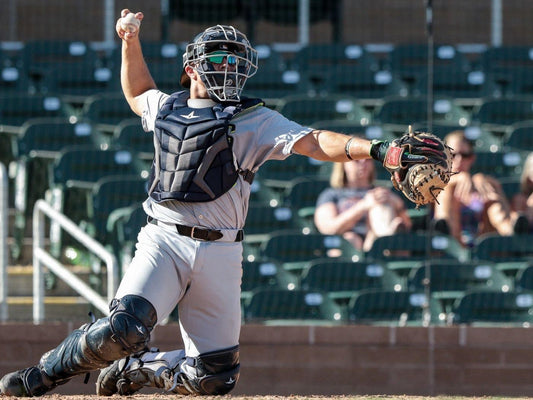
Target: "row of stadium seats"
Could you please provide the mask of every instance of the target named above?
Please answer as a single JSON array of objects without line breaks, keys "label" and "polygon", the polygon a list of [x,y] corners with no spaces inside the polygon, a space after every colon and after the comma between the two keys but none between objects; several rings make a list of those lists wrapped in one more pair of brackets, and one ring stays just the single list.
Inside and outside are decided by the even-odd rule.
[{"label": "row of stadium seats", "polygon": [[[390,95],[418,95],[427,93],[427,75],[428,47],[422,44],[410,44],[379,47],[387,50],[380,56],[369,47],[356,44],[316,44],[307,46],[289,55],[280,53],[270,46],[261,44],[256,47],[259,52],[260,71],[247,85],[251,94],[267,98],[281,98],[296,91],[304,93],[308,91],[349,94],[360,99],[376,99]],[[7,44],[0,48],[1,87],[4,91],[53,93],[78,97],[104,92],[120,90],[119,83],[120,51],[118,47],[97,52],[90,43],[63,41],[31,41],[14,47]],[[533,78],[533,61],[531,48],[526,46],[490,47],[468,56],[457,46],[437,45],[434,52],[432,83],[436,95],[458,98],[476,98],[509,94],[516,95],[530,95]],[[182,61],[183,45],[157,42],[145,42],[142,49],[156,81],[163,90],[176,90],[178,76]]]},{"label": "row of stadium seats", "polygon": [[326,325],[351,323],[356,324],[408,326],[447,325],[453,324],[488,325],[500,325],[530,327],[533,320],[533,291],[511,291],[507,292],[483,290],[474,290],[465,292],[455,300],[450,312],[446,312],[435,297],[427,296],[424,292],[406,291],[365,290],[351,296],[346,307],[339,306],[327,293],[313,290],[296,289],[291,291],[279,289],[257,289],[243,304],[243,319],[245,323]]}]

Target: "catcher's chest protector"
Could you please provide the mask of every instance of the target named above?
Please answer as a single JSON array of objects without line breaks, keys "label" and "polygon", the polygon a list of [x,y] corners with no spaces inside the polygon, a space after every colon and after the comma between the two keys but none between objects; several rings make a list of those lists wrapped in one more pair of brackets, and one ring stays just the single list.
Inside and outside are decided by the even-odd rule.
[{"label": "catcher's chest protector", "polygon": [[250,184],[253,179],[253,172],[240,170],[235,164],[232,148],[233,138],[230,133],[233,128],[230,122],[233,116],[246,109],[262,103],[260,99],[242,99],[240,104],[228,106],[218,104],[211,108],[191,108],[187,106],[188,92],[184,91],[172,94],[159,111],[155,123],[155,154],[152,170],[150,196],[158,202],[172,199],[188,202],[199,202],[212,201],[228,191],[236,182],[240,173]]}]

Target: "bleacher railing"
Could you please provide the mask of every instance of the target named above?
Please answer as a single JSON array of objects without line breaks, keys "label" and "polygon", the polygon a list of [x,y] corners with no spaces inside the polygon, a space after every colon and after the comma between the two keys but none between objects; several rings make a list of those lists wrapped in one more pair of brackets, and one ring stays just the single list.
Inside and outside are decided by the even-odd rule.
[{"label": "bleacher railing", "polygon": [[8,177],[5,165],[0,162],[0,275],[1,279],[0,286],[0,321],[5,322],[8,317],[7,288],[7,279],[8,249],[7,241],[8,233]]},{"label": "bleacher railing", "polygon": [[[118,287],[118,263],[115,256],[102,245],[82,230],[71,220],[56,210],[44,200],[39,200],[35,203],[33,215],[33,320],[36,325],[44,321],[44,281],[43,266],[47,267],[59,278],[93,305],[105,315],[109,314],[108,304],[113,298]],[[107,300],[65,267],[44,248],[45,216],[60,226],[105,263],[107,268]]]}]

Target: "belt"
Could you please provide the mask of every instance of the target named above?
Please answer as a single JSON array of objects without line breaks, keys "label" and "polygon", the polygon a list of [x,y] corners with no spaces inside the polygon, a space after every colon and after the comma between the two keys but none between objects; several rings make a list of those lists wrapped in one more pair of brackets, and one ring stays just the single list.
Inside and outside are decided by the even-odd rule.
[{"label": "belt", "polygon": [[[180,235],[189,237],[193,239],[205,241],[215,241],[223,238],[224,234],[219,230],[212,229],[195,226],[187,226],[185,225],[168,223],[164,222],[163,224],[175,227],[177,231]],[[238,242],[242,241],[244,237],[244,233],[242,229],[237,231],[234,242]],[[148,222],[154,224],[158,225],[158,220],[151,218],[149,218]]]}]

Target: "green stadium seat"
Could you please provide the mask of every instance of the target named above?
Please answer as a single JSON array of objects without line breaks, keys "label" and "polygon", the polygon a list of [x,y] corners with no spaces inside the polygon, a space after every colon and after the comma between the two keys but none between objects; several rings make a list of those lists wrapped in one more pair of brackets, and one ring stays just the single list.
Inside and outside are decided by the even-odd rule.
[{"label": "green stadium seat", "polygon": [[303,125],[312,125],[314,121],[327,120],[352,120],[357,121],[362,125],[368,125],[371,121],[372,114],[358,103],[354,97],[347,95],[340,95],[331,94],[320,96],[300,95],[288,96],[281,99],[275,109],[288,118],[297,122]]},{"label": "green stadium seat", "polygon": [[91,47],[89,43],[82,41],[58,40],[31,40],[26,42],[22,50],[21,58],[23,67],[32,78],[37,82],[58,66],[63,65],[72,66],[79,65],[98,66],[100,62],[98,55]]},{"label": "green stadium seat", "polygon": [[515,290],[520,291],[533,291],[533,260],[528,266],[521,269],[517,272],[515,282]]},{"label": "green stadium seat", "polygon": [[506,178],[519,177],[522,171],[523,165],[527,154],[523,152],[514,150],[493,152],[486,150],[475,150],[476,158],[470,172],[475,173],[481,172],[499,178]]},{"label": "green stadium seat", "polygon": [[262,185],[267,186],[280,193],[291,187],[293,179],[297,177],[303,178],[308,177],[316,177],[324,166],[325,162],[316,160],[302,155],[294,154],[283,160],[269,160],[262,165],[258,171],[255,177]]},{"label": "green stadium seat", "polygon": [[[386,61],[387,68],[396,73],[404,80],[411,83],[415,81],[418,77],[427,73],[429,53],[427,44],[413,43],[415,44],[400,44],[395,46],[388,55]],[[454,68],[466,71],[470,68],[469,62],[465,56],[457,50],[454,46],[445,44],[436,44],[433,50],[433,65],[437,68]]]},{"label": "green stadium seat", "polygon": [[[473,102],[479,98],[491,96],[499,93],[499,87],[494,80],[492,76],[481,71],[476,71],[466,70],[459,66],[437,66],[433,68],[431,79],[433,95],[439,97],[446,97],[458,99],[469,99]],[[415,95],[427,95],[429,81],[427,72],[418,77],[414,85],[412,93]]]},{"label": "green stadium seat", "polygon": [[135,115],[129,106],[121,91],[116,93],[101,94],[90,96],[86,99],[80,113],[82,118],[90,120],[102,131],[112,133],[116,125],[126,119],[130,119],[135,117]]},{"label": "green stadium seat", "polygon": [[426,232],[405,232],[376,238],[371,248],[365,254],[365,260],[372,260],[376,262],[386,262],[387,264],[393,261],[405,262],[413,266],[418,261],[430,259],[449,259],[463,261],[468,260],[469,256],[468,251],[461,246],[453,237],[446,235],[438,234],[431,236]]},{"label": "green stadium seat", "polygon": [[472,252],[472,259],[477,260],[486,260],[495,262],[526,261],[533,258],[533,235],[524,235],[502,236],[495,234],[485,234],[476,239]]},{"label": "green stadium seat", "polygon": [[466,292],[463,297],[457,300],[453,310],[453,323],[458,324],[485,325],[493,326],[496,325],[530,326],[533,321],[533,292],[529,291],[522,291],[518,292],[514,291],[507,292],[495,291],[478,290]]},{"label": "green stadium seat", "polygon": [[[344,74],[351,70],[360,72],[362,75],[364,71],[377,72],[379,67],[377,59],[362,46],[357,44],[331,43],[323,43],[321,44],[309,44],[303,47],[292,56],[291,63],[291,67],[303,73],[311,84],[318,90],[323,90],[327,87],[327,82],[335,83],[332,78],[336,71],[342,74]],[[353,79],[356,75],[353,73],[349,76]],[[329,91],[334,92],[334,88],[330,86]],[[358,94],[352,93],[353,97]]]},{"label": "green stadium seat", "polygon": [[351,323],[358,324],[362,324],[396,326],[416,326],[441,325],[445,323],[446,316],[442,308],[437,300],[433,298],[428,298],[423,292],[381,290],[369,289],[355,294],[350,300],[348,307],[348,318]]},{"label": "green stadium seat", "polygon": [[504,139],[503,144],[505,150],[522,151],[533,151],[533,123],[532,119],[527,121],[521,122],[513,124],[507,128]]},{"label": "green stadium seat", "polygon": [[15,196],[15,220],[14,231],[15,243],[12,249],[12,255],[17,259],[20,255],[20,251],[27,226],[26,221],[33,209],[33,205],[37,199],[43,198],[48,187],[51,174],[50,170],[55,159],[64,147],[75,145],[84,145],[96,147],[96,142],[94,128],[88,123],[80,121],[72,124],[67,118],[49,118],[37,118],[28,120],[22,125],[20,134],[14,144],[16,159],[16,174],[14,182]]},{"label": "green stadium seat", "polygon": [[423,292],[426,288],[426,282],[429,281],[429,285],[427,285],[432,296],[441,302],[446,311],[450,311],[454,300],[462,297],[466,291],[477,289],[495,290],[505,292],[512,290],[514,286],[513,280],[509,278],[492,263],[483,261],[471,262],[464,262],[453,260],[434,260],[427,262],[420,262],[418,267],[410,272],[408,287],[409,290]]},{"label": "green stadium seat", "polygon": [[243,270],[243,274],[241,284],[241,298],[244,302],[251,297],[254,291],[261,289],[273,289],[294,290],[298,284],[298,280],[294,275],[283,269],[279,263],[271,260],[257,260],[255,261],[244,261],[242,266]]},{"label": "green stadium seat", "polygon": [[286,270],[299,274],[308,262],[315,259],[332,258],[343,258],[357,261],[361,259],[361,254],[348,242],[340,236],[332,235],[325,235],[318,233],[303,234],[299,231],[278,231],[270,234],[268,239],[260,245],[260,257],[279,261]]},{"label": "green stadium seat", "polygon": [[[533,120],[533,99],[529,97],[524,97],[512,96],[514,97],[496,98],[488,98],[482,99],[481,104],[472,111],[472,120],[481,124],[502,126],[503,131],[509,125],[528,120]],[[498,129],[496,127],[492,129]]]},{"label": "green stadium seat", "polygon": [[41,91],[59,96],[66,102],[76,107],[82,105],[88,95],[89,96],[109,92],[115,92],[121,89],[118,87],[119,75],[113,75],[112,70],[106,67],[99,67],[89,64],[76,64],[72,65],[64,64],[58,64],[43,77],[41,85]]},{"label": "green stadium seat", "polygon": [[[88,219],[88,209],[87,196],[94,188],[99,179],[113,175],[148,177],[148,173],[134,152],[128,149],[112,148],[102,150],[86,146],[65,147],[54,161],[53,170],[50,182],[47,197],[54,208],[76,222]],[[50,234],[56,255],[61,247],[61,235],[58,227],[52,224]]]},{"label": "green stadium seat", "polygon": [[346,304],[350,298],[354,296],[357,292],[368,289],[377,289],[395,291],[399,291],[405,288],[405,284],[401,278],[394,272],[387,269],[385,265],[364,261],[358,261],[354,262],[350,260],[338,259],[334,260],[329,259],[325,260],[315,260],[310,262],[304,269],[301,274],[299,287],[303,289],[312,290],[319,290],[328,293],[328,295],[340,304]]},{"label": "green stadium seat", "polygon": [[123,120],[114,128],[110,142],[114,146],[130,148],[135,151],[140,158],[150,164],[152,162],[154,155],[154,151],[153,134],[144,131],[140,118],[137,117]]},{"label": "green stadium seat", "polygon": [[245,323],[281,324],[303,324],[334,325],[343,323],[344,316],[340,307],[325,293],[309,290],[265,289],[258,289],[252,293],[250,297],[244,304],[244,319]]},{"label": "green stadium seat", "polygon": [[113,250],[121,268],[120,276],[130,263],[133,257],[137,240],[137,236],[142,227],[147,223],[147,216],[142,206],[142,203],[137,203],[129,206],[112,210],[109,214],[106,224],[107,237],[111,238]]}]

